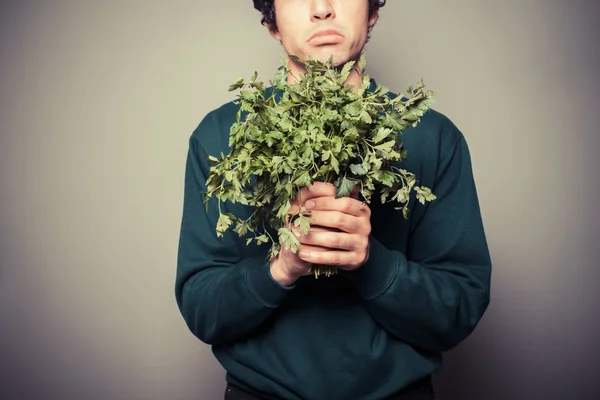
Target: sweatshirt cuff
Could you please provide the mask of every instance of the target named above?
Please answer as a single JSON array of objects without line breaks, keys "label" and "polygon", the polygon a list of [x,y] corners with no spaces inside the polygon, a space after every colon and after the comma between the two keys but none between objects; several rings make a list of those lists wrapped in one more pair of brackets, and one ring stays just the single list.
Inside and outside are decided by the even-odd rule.
[{"label": "sweatshirt cuff", "polygon": [[391,284],[398,274],[399,265],[400,261],[398,253],[388,249],[371,235],[370,242],[369,256],[367,262],[360,268],[356,270],[343,272],[357,290],[362,298],[369,300],[373,299],[381,295]]},{"label": "sweatshirt cuff", "polygon": [[258,301],[267,307],[272,308],[278,307],[281,303],[295,287],[295,284],[290,286],[285,286],[275,280],[270,273],[270,262],[260,255],[261,258],[247,264],[245,278],[247,287],[253,296]]}]

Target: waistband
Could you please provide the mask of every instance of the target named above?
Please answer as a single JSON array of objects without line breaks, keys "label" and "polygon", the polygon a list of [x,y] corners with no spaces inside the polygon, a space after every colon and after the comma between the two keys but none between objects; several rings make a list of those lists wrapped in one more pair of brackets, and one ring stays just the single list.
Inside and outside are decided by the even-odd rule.
[{"label": "waistband", "polygon": [[[400,391],[382,400],[435,400],[435,396],[431,378],[432,377],[428,376],[426,377],[414,382]],[[226,389],[228,391],[232,391],[231,399],[234,400],[240,399],[249,400],[273,400],[278,398],[272,396],[268,396],[260,394],[256,392],[245,389],[228,381]]]}]

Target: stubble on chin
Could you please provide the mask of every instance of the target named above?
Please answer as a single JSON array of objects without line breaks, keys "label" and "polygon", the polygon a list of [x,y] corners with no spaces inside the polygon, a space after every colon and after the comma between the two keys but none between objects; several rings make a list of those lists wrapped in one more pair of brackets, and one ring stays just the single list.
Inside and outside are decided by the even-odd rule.
[{"label": "stubble on chin", "polygon": [[336,69],[342,69],[345,64],[350,61],[358,61],[361,53],[346,55],[341,55],[334,52],[332,53],[322,53],[315,56],[313,53],[312,58],[324,63],[328,62],[331,58],[332,62],[332,67]]}]

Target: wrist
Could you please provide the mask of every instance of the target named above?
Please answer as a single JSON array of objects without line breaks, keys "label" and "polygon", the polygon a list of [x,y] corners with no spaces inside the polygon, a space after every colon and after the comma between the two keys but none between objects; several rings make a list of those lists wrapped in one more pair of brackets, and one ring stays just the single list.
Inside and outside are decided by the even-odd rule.
[{"label": "wrist", "polygon": [[284,286],[292,286],[298,278],[298,277],[291,274],[289,272],[285,267],[282,261],[277,257],[271,261],[270,266],[270,273],[272,278],[279,283]]}]

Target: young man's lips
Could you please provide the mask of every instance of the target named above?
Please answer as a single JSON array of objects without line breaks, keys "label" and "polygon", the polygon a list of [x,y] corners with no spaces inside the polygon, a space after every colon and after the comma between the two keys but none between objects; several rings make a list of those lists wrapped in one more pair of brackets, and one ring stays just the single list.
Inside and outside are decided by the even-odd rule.
[{"label": "young man's lips", "polygon": [[320,44],[339,43],[343,38],[342,34],[335,30],[324,30],[316,33],[309,39],[309,43],[314,44]]}]

